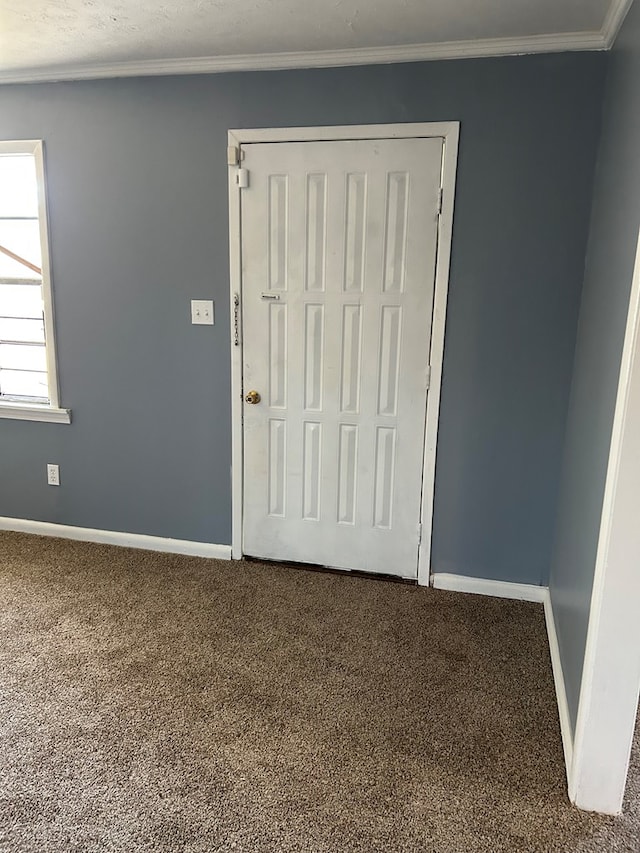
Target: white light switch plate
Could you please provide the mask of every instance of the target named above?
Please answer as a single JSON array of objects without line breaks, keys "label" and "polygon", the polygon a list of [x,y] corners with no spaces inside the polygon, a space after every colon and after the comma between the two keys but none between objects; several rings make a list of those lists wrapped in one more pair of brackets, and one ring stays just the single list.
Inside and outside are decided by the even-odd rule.
[{"label": "white light switch plate", "polygon": [[191,320],[192,324],[203,325],[214,325],[214,304],[212,300],[191,300]]}]

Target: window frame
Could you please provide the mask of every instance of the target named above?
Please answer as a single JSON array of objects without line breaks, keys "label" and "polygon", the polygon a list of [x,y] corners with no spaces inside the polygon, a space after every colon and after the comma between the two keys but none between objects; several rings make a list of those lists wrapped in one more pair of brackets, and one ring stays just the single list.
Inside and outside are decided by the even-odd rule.
[{"label": "window frame", "polygon": [[44,140],[0,140],[0,155],[25,154],[34,156],[38,195],[38,214],[42,261],[42,295],[44,307],[45,348],[49,397],[49,403],[16,402],[0,399],[0,418],[63,423],[71,423],[71,411],[60,406],[60,400],[55,333],[54,310],[49,243],[47,201],[44,164]]}]

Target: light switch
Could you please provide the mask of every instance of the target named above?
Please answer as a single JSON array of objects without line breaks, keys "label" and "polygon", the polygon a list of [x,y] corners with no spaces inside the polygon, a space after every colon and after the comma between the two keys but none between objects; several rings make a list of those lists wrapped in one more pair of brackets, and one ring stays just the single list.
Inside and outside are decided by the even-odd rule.
[{"label": "light switch", "polygon": [[192,324],[203,325],[214,325],[214,302],[211,300],[191,300],[191,318]]}]

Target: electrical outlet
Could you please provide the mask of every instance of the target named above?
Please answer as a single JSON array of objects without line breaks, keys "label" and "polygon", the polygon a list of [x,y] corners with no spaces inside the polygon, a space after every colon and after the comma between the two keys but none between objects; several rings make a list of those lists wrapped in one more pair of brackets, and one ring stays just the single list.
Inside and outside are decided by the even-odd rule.
[{"label": "electrical outlet", "polygon": [[56,486],[60,485],[59,464],[47,464],[47,481],[49,485]]},{"label": "electrical outlet", "polygon": [[191,300],[191,320],[192,324],[210,325],[214,325],[214,304],[212,300]]}]

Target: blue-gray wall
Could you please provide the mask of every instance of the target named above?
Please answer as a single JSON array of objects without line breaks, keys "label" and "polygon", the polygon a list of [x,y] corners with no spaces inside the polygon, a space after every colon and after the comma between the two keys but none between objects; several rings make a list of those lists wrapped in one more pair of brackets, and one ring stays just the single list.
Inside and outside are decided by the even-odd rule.
[{"label": "blue-gray wall", "polygon": [[640,3],[631,8],[609,60],[604,106],[602,138],[599,151],[585,277],[564,454],[557,531],[550,580],[550,586],[570,710],[575,726],[580,688],[601,515],[619,373],[640,220]]},{"label": "blue-gray wall", "polygon": [[[0,87],[0,137],[45,139],[62,403],[73,410],[72,426],[0,421],[0,515],[222,543],[230,542],[230,445],[226,130],[235,127],[457,120],[462,122],[436,488],[433,569],[537,584],[546,580],[550,559],[560,463],[585,251],[606,57],[601,54],[572,54],[358,68]],[[214,297],[217,320],[215,328],[190,326],[188,300]],[[57,490],[45,484],[45,462],[60,462],[62,486]]]}]

